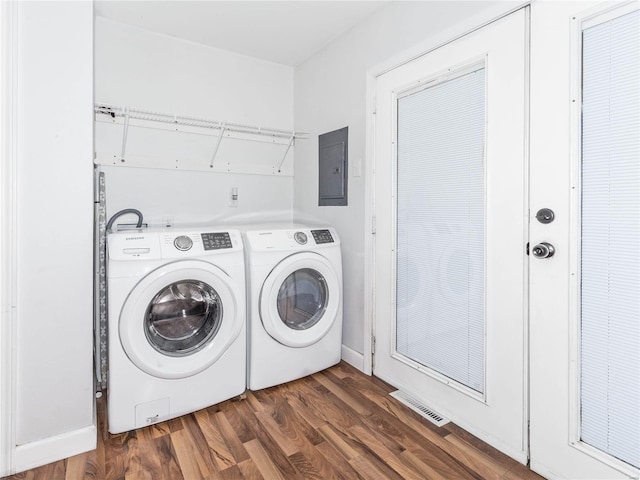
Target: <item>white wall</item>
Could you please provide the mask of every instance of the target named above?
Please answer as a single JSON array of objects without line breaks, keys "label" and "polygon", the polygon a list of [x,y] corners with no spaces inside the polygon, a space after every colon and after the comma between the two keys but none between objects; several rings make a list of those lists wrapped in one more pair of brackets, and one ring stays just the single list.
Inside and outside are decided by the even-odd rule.
[{"label": "white wall", "polygon": [[92,227],[93,205],[92,176],[92,114],[93,10],[91,2],[19,2],[17,18],[17,93],[15,97],[17,170],[16,194],[17,210],[16,252],[17,274],[17,359],[15,411],[15,441],[17,445],[12,468],[20,470],[95,448],[96,432],[94,421],[92,285]]},{"label": "white wall", "polygon": [[[367,73],[380,73],[383,66],[391,67],[439,45],[517,6],[516,2],[431,2],[394,2],[380,10],[297,68],[295,72],[295,128],[311,133],[311,139],[298,145],[295,158],[294,219],[298,221],[321,221],[335,226],[343,242],[344,292],[344,313],[343,344],[350,350],[364,354],[365,264],[366,212],[365,186],[371,159],[366,158],[366,119],[368,110],[367,97]],[[345,127],[349,126],[349,204],[345,207],[317,207],[318,148],[317,135]],[[357,163],[362,163],[362,175],[357,177]]]},{"label": "white wall", "polygon": [[120,104],[162,111],[243,123],[285,128],[292,128],[293,96],[293,68],[160,34],[112,21],[98,16],[95,22],[95,101]]},{"label": "white wall", "polygon": [[[136,208],[143,213],[145,223],[155,226],[162,224],[164,218],[172,217],[174,226],[222,223],[259,223],[271,220],[286,222],[292,219],[292,177],[273,177],[254,175],[130,168],[105,166],[100,168],[105,172],[106,182],[107,214],[109,218],[116,212],[125,208]],[[236,187],[238,192],[238,207],[229,207],[231,187]],[[134,216],[120,218],[116,223],[130,223],[135,220]]]},{"label": "white wall", "polygon": [[[95,101],[215,120],[293,130],[293,68],[166,36],[98,17],[95,24]],[[292,220],[293,182],[292,176],[235,174],[119,167],[105,167],[108,216],[123,208],[138,208],[150,225],[160,225],[164,217],[173,217],[175,225],[244,220]],[[231,187],[237,187],[239,195],[238,208],[228,207]],[[216,137],[211,137],[211,154]],[[120,145],[116,143],[114,150],[119,151]],[[97,137],[96,143],[102,142],[103,138]],[[177,133],[176,142],[181,141]]]}]

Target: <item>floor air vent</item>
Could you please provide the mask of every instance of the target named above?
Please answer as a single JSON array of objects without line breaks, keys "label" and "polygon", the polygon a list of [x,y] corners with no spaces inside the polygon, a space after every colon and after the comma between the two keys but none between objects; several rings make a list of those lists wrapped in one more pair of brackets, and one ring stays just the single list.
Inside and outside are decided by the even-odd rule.
[{"label": "floor air vent", "polygon": [[437,426],[441,427],[451,421],[435,412],[411,396],[404,392],[397,390],[398,391],[391,392],[390,395]]}]

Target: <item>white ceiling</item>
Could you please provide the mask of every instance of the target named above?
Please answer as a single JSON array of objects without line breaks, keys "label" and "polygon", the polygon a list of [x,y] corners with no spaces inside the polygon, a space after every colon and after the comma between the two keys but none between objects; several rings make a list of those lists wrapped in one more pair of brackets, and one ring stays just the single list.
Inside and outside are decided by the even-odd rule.
[{"label": "white ceiling", "polygon": [[117,21],[153,31],[250,56],[292,66],[298,65],[390,1],[317,1],[309,0],[287,1],[229,1],[153,0],[139,1],[97,0],[95,4],[95,14]]}]

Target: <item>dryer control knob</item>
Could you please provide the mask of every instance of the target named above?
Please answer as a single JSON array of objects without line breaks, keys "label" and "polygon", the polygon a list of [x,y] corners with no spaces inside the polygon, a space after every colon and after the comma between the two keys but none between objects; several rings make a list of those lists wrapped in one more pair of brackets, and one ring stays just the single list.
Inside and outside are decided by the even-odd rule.
[{"label": "dryer control knob", "polygon": [[192,248],[193,242],[190,237],[186,236],[178,236],[180,237],[176,237],[174,241],[174,245],[178,250],[183,251],[187,251]]},{"label": "dryer control knob", "polygon": [[302,245],[306,244],[307,242],[307,235],[303,232],[297,232],[294,234],[294,238],[296,242]]}]

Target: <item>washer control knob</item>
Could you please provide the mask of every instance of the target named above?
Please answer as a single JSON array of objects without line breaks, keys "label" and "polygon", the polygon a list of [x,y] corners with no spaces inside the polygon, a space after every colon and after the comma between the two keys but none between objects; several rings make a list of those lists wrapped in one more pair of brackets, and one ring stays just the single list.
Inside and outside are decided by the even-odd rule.
[{"label": "washer control knob", "polygon": [[193,246],[193,242],[190,237],[186,236],[182,235],[184,236],[180,236],[176,237],[174,241],[174,245],[178,250],[183,251],[188,251]]},{"label": "washer control knob", "polygon": [[294,238],[297,243],[303,245],[307,243],[307,235],[303,232],[299,232],[301,231],[294,233]]}]

